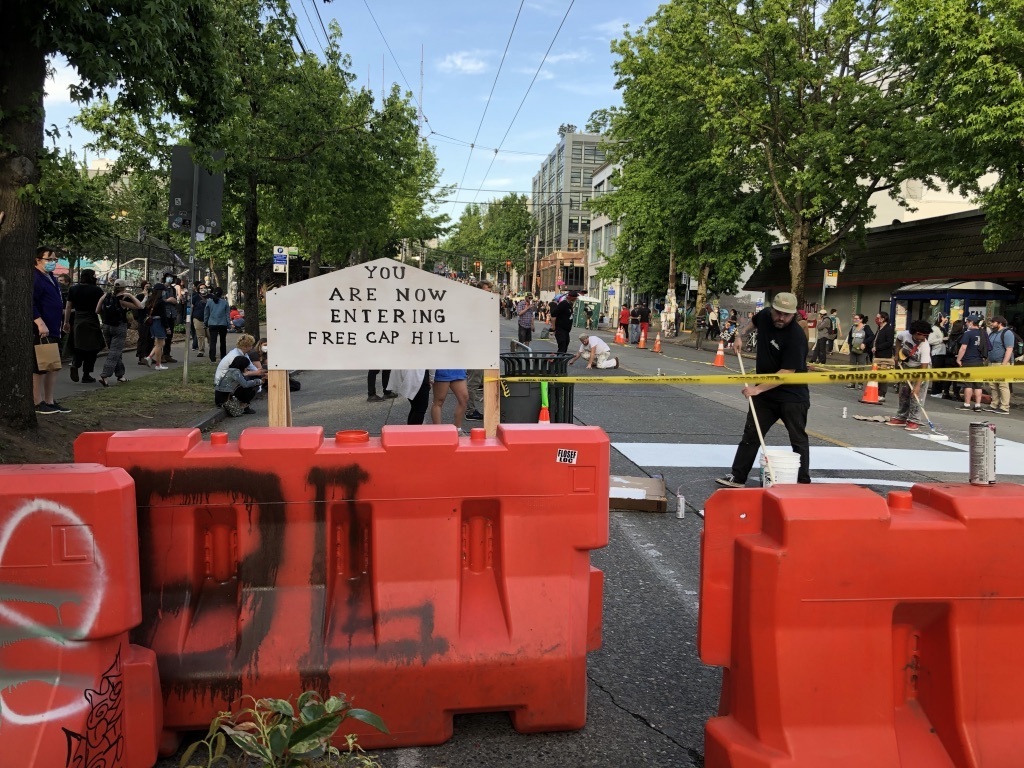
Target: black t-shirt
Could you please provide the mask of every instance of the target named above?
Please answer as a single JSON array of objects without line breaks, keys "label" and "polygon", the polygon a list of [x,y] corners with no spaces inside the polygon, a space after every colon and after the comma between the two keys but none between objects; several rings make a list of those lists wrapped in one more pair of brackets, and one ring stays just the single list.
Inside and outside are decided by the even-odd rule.
[{"label": "black t-shirt", "polygon": [[80,283],[74,285],[69,289],[68,300],[75,312],[79,313],[83,316],[95,314],[97,304],[104,293],[103,289],[94,284]]},{"label": "black t-shirt", "polygon": [[555,330],[561,330],[568,331],[572,329],[573,307],[573,303],[568,299],[564,299],[557,304],[552,312],[552,316],[555,320]]},{"label": "black t-shirt", "polygon": [[[758,332],[756,366],[756,372],[760,374],[775,373],[783,369],[806,373],[808,348],[806,335],[794,318],[784,328],[778,329],[774,326],[770,308],[765,308],[754,315],[751,321]],[[803,383],[794,385],[781,385],[763,393],[759,397],[780,402],[809,402],[809,387]]]},{"label": "black t-shirt", "polygon": [[646,307],[642,307],[639,311],[639,323],[649,323],[651,314],[650,309]]}]

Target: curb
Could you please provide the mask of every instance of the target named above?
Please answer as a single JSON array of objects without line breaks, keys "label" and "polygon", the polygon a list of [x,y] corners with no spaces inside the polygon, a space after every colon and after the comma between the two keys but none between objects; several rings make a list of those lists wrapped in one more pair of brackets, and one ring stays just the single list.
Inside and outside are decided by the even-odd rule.
[{"label": "curb", "polygon": [[225,410],[221,407],[216,407],[208,412],[197,421],[190,426],[205,432],[210,430],[224,419],[226,415]]}]

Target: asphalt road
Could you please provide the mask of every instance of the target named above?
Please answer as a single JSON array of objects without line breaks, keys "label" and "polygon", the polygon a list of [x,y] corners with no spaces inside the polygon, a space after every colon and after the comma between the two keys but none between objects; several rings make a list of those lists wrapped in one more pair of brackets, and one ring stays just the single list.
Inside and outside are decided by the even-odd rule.
[{"label": "asphalt road", "polygon": [[[663,474],[670,493],[669,514],[612,513],[609,547],[593,553],[593,562],[605,572],[604,643],[589,659],[588,723],[581,732],[517,735],[504,714],[457,715],[453,739],[441,746],[380,751],[380,761],[388,768],[483,766],[498,768],[540,765],[609,767],[630,765],[672,767],[703,765],[703,723],[716,712],[721,677],[719,669],[704,666],[697,657],[696,632],[698,610],[700,511],[717,488],[712,479],[725,473],[742,429],[747,404],[734,387],[576,385],[574,414],[579,423],[603,426],[612,441],[611,472],[636,476]],[[813,451],[822,450],[822,468],[811,467],[816,483],[852,478],[880,493],[914,482],[964,481],[966,432],[974,414],[955,411],[949,401],[927,400],[929,415],[951,441],[941,443],[875,423],[854,421],[853,414],[893,415],[895,398],[886,406],[860,406],[857,392],[833,386],[813,388],[809,424]],[[365,372],[303,372],[301,392],[293,394],[294,424],[323,426],[327,435],[342,429],[365,429],[378,434],[382,425],[405,423],[407,400],[366,403]],[[714,351],[700,352],[666,343],[662,354],[613,346],[623,363],[619,371],[585,371],[582,362],[570,369],[578,375],[669,374],[711,373]],[[1017,412],[1009,417],[991,416],[998,424],[1002,465],[1023,472],[1024,427]],[[264,425],[265,403],[256,403],[259,415],[226,420],[217,427],[235,436],[245,427]],[[503,350],[516,331],[513,322],[502,320]],[[784,445],[787,438],[781,425],[771,432],[767,442]],[[686,517],[675,515],[676,493],[685,497]],[[550,342],[535,342],[535,349],[555,351]],[[1001,482],[1023,478],[1000,475]],[[844,405],[850,418],[841,418]],[[610,342],[613,334],[599,333]]]}]

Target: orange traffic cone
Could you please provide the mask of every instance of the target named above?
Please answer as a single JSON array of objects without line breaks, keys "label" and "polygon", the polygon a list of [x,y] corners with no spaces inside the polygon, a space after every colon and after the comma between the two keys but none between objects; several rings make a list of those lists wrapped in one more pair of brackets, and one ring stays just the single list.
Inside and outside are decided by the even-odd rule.
[{"label": "orange traffic cone", "polygon": [[621,324],[618,328],[614,341],[614,343],[624,345],[627,343],[625,334],[623,330]]},{"label": "orange traffic cone", "polygon": [[[860,400],[861,403],[868,404],[880,404],[878,386],[878,382],[874,380],[870,380],[865,386],[863,396]],[[878,367],[877,364],[872,364],[872,371],[877,371]]]},{"label": "orange traffic cone", "polygon": [[646,331],[642,331],[641,334],[638,345],[637,344],[637,349],[647,349],[646,341],[647,337],[646,335]]},{"label": "orange traffic cone", "polygon": [[656,334],[656,339],[652,351],[656,353],[662,353],[662,347],[661,342],[660,331]]},{"label": "orange traffic cone", "polygon": [[725,367],[725,361],[724,346],[723,342],[719,340],[718,348],[713,364],[714,367]]}]

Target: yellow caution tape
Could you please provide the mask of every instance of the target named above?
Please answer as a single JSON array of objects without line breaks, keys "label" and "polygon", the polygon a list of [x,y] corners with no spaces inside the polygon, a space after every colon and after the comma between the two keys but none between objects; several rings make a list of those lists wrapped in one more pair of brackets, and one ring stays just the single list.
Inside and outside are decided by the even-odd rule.
[{"label": "yellow caution tape", "polygon": [[[910,381],[1013,382],[1024,381],[1024,365],[1018,366],[996,366],[948,369],[892,369],[872,371],[821,371],[785,374],[736,374],[661,376],[579,376],[559,377],[547,375],[544,379],[556,384],[626,384],[737,385],[766,383],[785,384],[820,384],[881,382],[894,383]],[[498,379],[488,377],[487,381],[524,382],[537,382],[542,377],[511,376]]]}]

